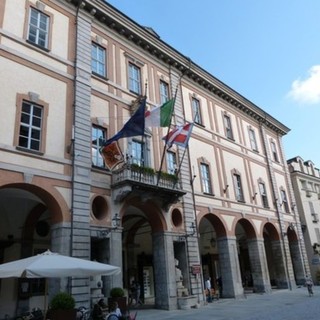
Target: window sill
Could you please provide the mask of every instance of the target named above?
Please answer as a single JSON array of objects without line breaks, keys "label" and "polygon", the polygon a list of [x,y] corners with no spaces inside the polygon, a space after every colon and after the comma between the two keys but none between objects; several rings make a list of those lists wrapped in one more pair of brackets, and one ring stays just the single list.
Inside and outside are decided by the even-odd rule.
[{"label": "window sill", "polygon": [[51,51],[46,47],[41,46],[27,39],[26,38],[26,42],[31,45],[46,52],[47,52]]},{"label": "window sill", "polygon": [[44,154],[44,152],[34,150],[26,148],[20,146],[16,146],[16,148],[18,151],[22,151],[23,152],[32,154],[37,155],[43,156]]},{"label": "window sill", "polygon": [[97,79],[107,81],[110,79],[105,76],[99,74],[95,72],[92,72],[92,76],[95,78],[99,78]]}]

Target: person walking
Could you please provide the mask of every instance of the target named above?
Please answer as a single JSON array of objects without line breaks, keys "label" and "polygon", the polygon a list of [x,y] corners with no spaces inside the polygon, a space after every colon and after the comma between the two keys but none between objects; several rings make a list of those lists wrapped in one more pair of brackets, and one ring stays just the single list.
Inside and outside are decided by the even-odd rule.
[{"label": "person walking", "polygon": [[212,278],[208,277],[205,283],[205,285],[207,292],[207,302],[212,302],[211,287],[211,279]]},{"label": "person walking", "polygon": [[307,274],[306,276],[306,279],[305,284],[307,288],[309,296],[309,297],[313,296],[313,282],[311,278],[311,276],[310,278]]}]

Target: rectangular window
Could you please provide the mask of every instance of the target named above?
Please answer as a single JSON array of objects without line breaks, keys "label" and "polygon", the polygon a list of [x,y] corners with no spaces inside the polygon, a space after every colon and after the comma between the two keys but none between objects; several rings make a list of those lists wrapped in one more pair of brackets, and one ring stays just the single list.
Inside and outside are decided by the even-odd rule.
[{"label": "rectangular window", "polygon": [[244,200],[243,191],[242,186],[241,179],[240,175],[236,174],[233,175],[235,191],[236,200],[239,201],[243,202]]},{"label": "rectangular window", "polygon": [[198,99],[194,98],[192,98],[192,110],[194,122],[198,124],[202,124],[200,109],[200,103]]},{"label": "rectangular window", "polygon": [[106,135],[105,134],[105,130],[102,129],[98,127],[93,126],[92,129],[92,143],[91,147],[92,153],[92,165],[95,166],[100,167],[104,167],[104,162],[102,157],[99,151],[102,146],[102,144],[105,140]]},{"label": "rectangular window", "polygon": [[271,142],[271,148],[273,159],[274,161],[279,162],[277,151],[276,146],[274,142]]},{"label": "rectangular window", "polygon": [[257,143],[256,139],[255,132],[253,129],[249,129],[249,137],[252,150],[257,151],[258,151]]},{"label": "rectangular window", "polygon": [[212,189],[210,176],[209,167],[207,164],[202,163],[200,164],[201,176],[202,188],[204,193],[212,194]]},{"label": "rectangular window", "polygon": [[106,64],[105,60],[106,58],[106,50],[102,47],[94,43],[92,44],[91,55],[91,62],[92,72],[104,77],[106,76]]},{"label": "rectangular window", "polygon": [[34,104],[29,102],[23,101],[22,106],[20,121],[19,136],[18,146],[28,149],[36,151],[40,151],[41,145],[41,140],[43,113],[43,107]]},{"label": "rectangular window", "polygon": [[265,184],[263,183],[259,183],[259,189],[261,197],[261,200],[264,208],[269,208],[268,200],[266,191]]},{"label": "rectangular window", "polygon": [[168,173],[173,174],[175,174],[175,172],[177,168],[176,158],[176,154],[174,152],[168,151],[167,154],[167,169]]},{"label": "rectangular window", "polygon": [[136,141],[132,141],[131,158],[131,162],[132,164],[136,164],[140,166],[142,166],[144,165],[143,156],[144,158],[143,151],[143,143]]},{"label": "rectangular window", "polygon": [[286,192],[283,190],[280,191],[281,195],[281,200],[282,200],[281,204],[284,209],[285,212],[288,213],[289,213],[289,207],[287,199]]},{"label": "rectangular window", "polygon": [[49,17],[41,12],[33,8],[30,8],[29,24],[28,35],[28,41],[37,45],[43,48],[48,48],[48,43],[49,21]]},{"label": "rectangular window", "polygon": [[226,137],[229,139],[233,140],[233,134],[232,130],[231,121],[230,117],[228,115],[224,115],[224,122]]},{"label": "rectangular window", "polygon": [[140,95],[141,93],[141,72],[140,68],[135,65],[131,63],[129,63],[129,90],[132,92]]},{"label": "rectangular window", "polygon": [[160,101],[161,105],[165,103],[165,102],[169,100],[169,87],[167,83],[163,81],[160,81]]}]

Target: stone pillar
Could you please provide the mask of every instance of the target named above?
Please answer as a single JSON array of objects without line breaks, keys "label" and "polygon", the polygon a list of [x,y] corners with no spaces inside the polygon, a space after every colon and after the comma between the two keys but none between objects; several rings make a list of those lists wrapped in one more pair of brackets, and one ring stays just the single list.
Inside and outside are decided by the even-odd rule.
[{"label": "stone pillar", "polygon": [[[118,266],[122,269],[122,232],[121,228],[116,230],[112,231],[110,235],[110,260],[109,262],[111,265]],[[108,277],[110,280],[110,289],[114,287],[121,287],[123,286],[122,279],[122,273],[121,273],[117,275],[113,275],[112,277]]]},{"label": "stone pillar", "polygon": [[286,269],[285,262],[283,254],[282,245],[280,240],[276,240],[271,242],[272,252],[273,256],[273,260],[275,268],[276,278],[276,284],[278,288],[288,288],[288,280],[286,274]]},{"label": "stone pillar", "polygon": [[172,237],[165,233],[157,233],[153,235],[153,261],[155,277],[155,287],[156,291],[155,296],[155,307],[161,309],[170,310],[177,309],[177,295],[175,273],[175,262],[173,244]]},{"label": "stone pillar", "polygon": [[241,275],[239,262],[237,248],[236,237],[229,237],[227,238],[218,238],[218,242],[219,258],[221,272],[222,284],[222,297],[229,298],[244,298],[244,292],[241,279]]},{"label": "stone pillar", "polygon": [[299,241],[297,240],[295,241],[290,241],[289,244],[291,256],[296,282],[297,285],[304,285],[305,281],[305,277],[304,266],[302,258],[302,253],[301,255],[300,250]]},{"label": "stone pillar", "polygon": [[253,291],[258,292],[271,293],[271,287],[269,273],[267,267],[266,252],[265,254],[264,239],[251,239],[247,241],[248,246],[251,268],[252,275],[253,281]]}]

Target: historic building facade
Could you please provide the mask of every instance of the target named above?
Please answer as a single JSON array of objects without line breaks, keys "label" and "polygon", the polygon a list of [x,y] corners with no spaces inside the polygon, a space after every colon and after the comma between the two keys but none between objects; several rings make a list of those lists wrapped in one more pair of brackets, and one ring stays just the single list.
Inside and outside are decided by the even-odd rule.
[{"label": "historic building facade", "polygon": [[319,169],[316,168],[312,161],[305,161],[300,157],[295,157],[287,161],[291,179],[296,202],[293,206],[298,213],[299,214],[302,228],[307,255],[311,273],[314,283],[319,283],[320,265],[320,260],[319,256],[320,252],[320,231],[319,224],[320,202],[320,174]]},{"label": "historic building facade", "polygon": [[[96,0],[3,0],[0,4],[0,56],[2,97],[0,124],[0,263],[31,256],[47,249],[67,255],[113,264],[122,267],[122,274],[116,277],[59,279],[50,282],[50,294],[59,289],[71,292],[79,305],[88,305],[101,295],[107,296],[111,287],[120,286],[128,289],[133,279],[141,284],[144,302],[166,310],[203,303],[204,279],[210,277],[215,288],[217,278],[222,279],[222,297],[242,297],[245,289],[257,292],[270,292],[272,287],[289,288],[302,283],[305,273],[309,271],[298,213],[291,204],[295,203],[281,137],[289,132],[288,128],[167,44],[151,29],[139,25],[107,3]],[[102,142],[119,131],[135,110],[135,101],[143,95],[147,96],[147,109],[176,97],[171,126],[194,122],[188,149],[175,145],[167,151],[161,138],[167,133],[166,128],[145,128],[145,135],[118,140],[126,161],[110,171],[106,168],[99,151]],[[21,283],[14,279],[2,279],[0,290],[0,317],[22,309],[41,305],[43,297],[43,279],[30,280],[28,292],[21,292]]]}]

